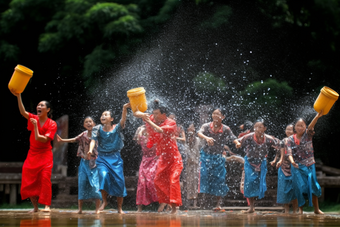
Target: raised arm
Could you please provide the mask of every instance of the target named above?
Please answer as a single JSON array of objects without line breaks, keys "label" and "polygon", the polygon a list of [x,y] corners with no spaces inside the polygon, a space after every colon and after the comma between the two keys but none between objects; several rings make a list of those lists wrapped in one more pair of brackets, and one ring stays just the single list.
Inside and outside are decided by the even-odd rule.
[{"label": "raised arm", "polygon": [[144,121],[147,122],[156,132],[161,133],[163,133],[163,129],[157,125],[152,121],[148,118]]},{"label": "raised arm", "polygon": [[314,127],[317,122],[319,118],[323,116],[323,111],[321,111],[321,112],[316,114],[316,115],[312,121],[308,126],[308,130],[314,130]]},{"label": "raised arm", "polygon": [[127,104],[124,104],[123,108],[122,115],[120,123],[122,128],[125,128],[125,124],[127,115],[127,108],[131,108],[131,107],[130,103],[125,103]]},{"label": "raised arm", "polygon": [[29,113],[26,111],[24,106],[22,102],[21,95],[20,93],[16,93],[12,90],[10,90],[13,95],[17,97],[18,104],[19,110],[22,116],[26,118],[27,120],[29,117]]}]

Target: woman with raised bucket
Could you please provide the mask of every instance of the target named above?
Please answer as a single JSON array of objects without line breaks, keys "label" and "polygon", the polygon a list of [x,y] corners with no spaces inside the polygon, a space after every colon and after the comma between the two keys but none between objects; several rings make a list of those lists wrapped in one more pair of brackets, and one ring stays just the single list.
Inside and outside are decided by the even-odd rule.
[{"label": "woman with raised bucket", "polygon": [[51,178],[53,163],[53,156],[51,143],[57,130],[57,126],[56,122],[52,120],[52,111],[50,103],[47,101],[43,101],[39,102],[36,108],[37,114],[35,115],[26,111],[22,101],[21,94],[11,90],[12,94],[16,96],[17,98],[19,110],[22,116],[28,120],[27,130],[31,131],[30,138],[30,147],[26,159],[22,168],[21,193],[22,200],[30,198],[34,208],[30,212],[34,213],[39,211],[38,207],[38,203],[45,205],[45,209],[41,211],[50,212],[50,208],[52,195],[52,187]]},{"label": "woman with raised bucket", "polygon": [[304,213],[303,212],[303,206],[305,202],[304,196],[308,198],[309,202],[309,206],[314,206],[314,214],[324,214],[319,208],[318,199],[321,195],[321,188],[317,180],[316,176],[315,165],[314,152],[312,140],[315,133],[314,127],[317,122],[319,118],[323,116],[323,111],[319,112],[321,113],[317,113],[311,123],[307,126],[306,120],[299,118],[295,121],[294,126],[295,134],[289,137],[286,146],[287,154],[294,168],[291,169],[294,178],[293,180],[295,187],[299,189],[298,192],[298,204],[300,208],[300,214]]},{"label": "woman with raised bucket", "polygon": [[153,113],[151,116],[138,110],[134,111],[134,116],[143,119],[146,123],[146,128],[149,135],[147,145],[148,149],[156,145],[156,154],[158,157],[158,163],[154,182],[156,189],[158,198],[160,205],[157,212],[162,212],[166,204],[170,204],[172,209],[171,214],[177,214],[177,207],[182,205],[180,182],[180,175],[183,168],[182,158],[178,150],[177,144],[174,138],[177,128],[175,121],[167,117],[167,113],[168,111],[166,107],[160,104],[158,100],[155,100],[153,109]]}]

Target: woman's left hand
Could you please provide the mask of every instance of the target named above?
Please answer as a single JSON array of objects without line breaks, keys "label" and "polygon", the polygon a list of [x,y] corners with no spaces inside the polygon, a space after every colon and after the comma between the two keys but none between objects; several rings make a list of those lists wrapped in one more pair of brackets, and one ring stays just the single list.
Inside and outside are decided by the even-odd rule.
[{"label": "woman's left hand", "polygon": [[126,105],[125,103],[123,107],[124,109],[131,108],[131,104],[129,103],[126,103]]},{"label": "woman's left hand", "polygon": [[37,124],[37,120],[33,118],[30,119],[30,120],[33,125],[36,126]]}]

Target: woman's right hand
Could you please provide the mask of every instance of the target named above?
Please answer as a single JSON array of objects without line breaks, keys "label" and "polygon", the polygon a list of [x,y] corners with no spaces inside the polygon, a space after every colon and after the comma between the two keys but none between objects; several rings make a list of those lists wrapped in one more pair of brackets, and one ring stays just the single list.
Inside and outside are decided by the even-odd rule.
[{"label": "woman's right hand", "polygon": [[214,144],[214,139],[210,137],[206,137],[206,140],[208,144],[208,146],[213,146]]},{"label": "woman's right hand", "polygon": [[280,161],[277,162],[276,167],[277,168],[281,167],[282,163],[281,159]]},{"label": "woman's right hand", "polygon": [[299,168],[298,164],[294,162],[294,163],[291,164],[296,168]]}]

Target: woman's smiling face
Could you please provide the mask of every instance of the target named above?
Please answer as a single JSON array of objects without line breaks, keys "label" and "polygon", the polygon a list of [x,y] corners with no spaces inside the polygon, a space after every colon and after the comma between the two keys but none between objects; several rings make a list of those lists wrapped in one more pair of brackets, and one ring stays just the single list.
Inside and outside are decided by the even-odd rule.
[{"label": "woman's smiling face", "polygon": [[111,115],[109,111],[104,111],[101,116],[100,120],[102,124],[111,124],[112,120],[113,122],[113,117]]}]

